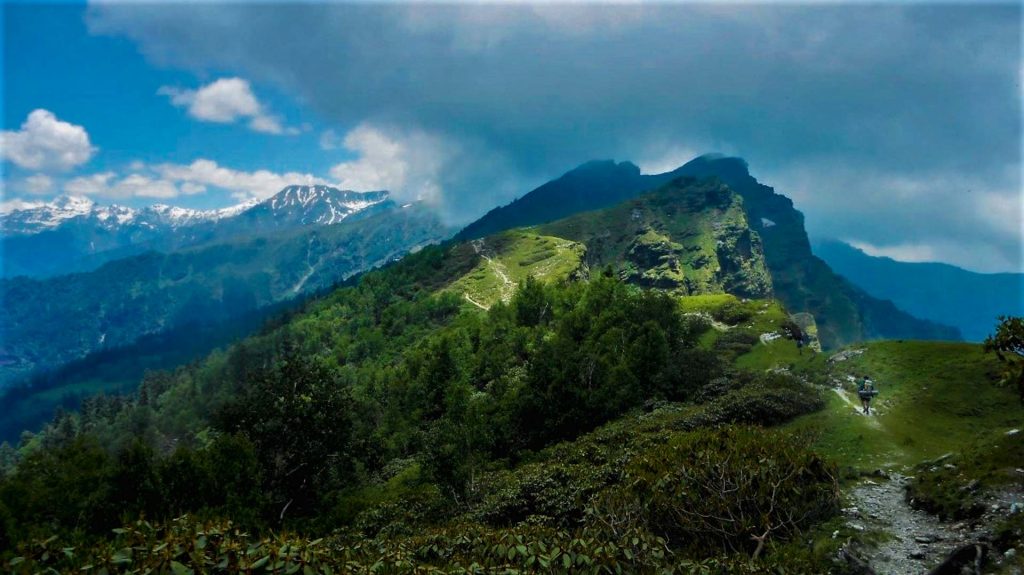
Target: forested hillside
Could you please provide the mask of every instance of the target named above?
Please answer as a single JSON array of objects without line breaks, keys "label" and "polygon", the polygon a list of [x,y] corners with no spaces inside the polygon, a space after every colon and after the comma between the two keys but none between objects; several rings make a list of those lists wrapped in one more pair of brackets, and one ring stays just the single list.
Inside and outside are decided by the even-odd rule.
[{"label": "forested hillside", "polygon": [[[461,573],[466,572],[847,573],[856,547],[875,540],[843,519],[840,486],[860,477],[830,446],[855,441],[842,426],[833,434],[806,419],[832,404],[832,386],[845,368],[794,341],[814,341],[814,318],[789,314],[770,294],[758,235],[746,222],[738,196],[720,184],[682,179],[617,207],[469,241],[427,247],[317,299],[228,349],[172,371],[149,373],[135,394],[92,398],[76,413],[62,413],[41,431],[0,449],[0,558],[18,572],[79,570],[242,573],[309,572]],[[975,358],[963,381],[988,389],[970,430],[955,437],[961,446],[1018,419],[988,413],[1009,392],[993,388],[991,359]],[[922,441],[933,431],[925,426],[906,441]]]},{"label": "forested hillside", "polygon": [[24,277],[0,280],[0,315],[4,360],[0,373],[0,389],[38,369],[52,369],[94,351],[131,345],[137,338],[188,324],[211,324],[222,322],[276,302],[328,287],[348,276],[400,257],[411,249],[443,239],[449,232],[434,215],[419,205],[404,209],[396,207],[369,217],[332,225],[246,238],[228,243],[214,243],[169,253],[152,252],[111,262],[94,271],[39,280]]}]

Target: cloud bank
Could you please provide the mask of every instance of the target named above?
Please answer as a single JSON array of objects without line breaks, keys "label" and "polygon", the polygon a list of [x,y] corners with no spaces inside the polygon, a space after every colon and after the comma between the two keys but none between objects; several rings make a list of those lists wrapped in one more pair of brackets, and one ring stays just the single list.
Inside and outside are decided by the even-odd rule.
[{"label": "cloud bank", "polygon": [[[940,259],[982,270],[1021,269],[1021,9],[1018,4],[768,5],[699,4],[555,5],[385,5],[306,3],[294,4],[95,5],[87,16],[92,32],[130,37],[153,63],[208,74],[226,70],[259,83],[270,83],[312,107],[347,136],[325,139],[326,148],[342,146],[361,155],[335,169],[335,176],[360,184],[401,182],[404,187],[428,191],[463,217],[509,199],[579,163],[594,158],[630,159],[658,171],[692,151],[725,151],[746,157],[756,176],[797,200],[813,233],[849,238],[875,246],[923,245]],[[385,136],[376,142],[362,126],[370,126]]]},{"label": "cloud bank", "polygon": [[113,199],[146,198],[167,199],[187,195],[206,193],[210,187],[228,191],[235,200],[266,199],[291,184],[331,184],[325,180],[309,174],[293,172],[278,173],[267,170],[247,171],[231,169],[209,159],[198,159],[189,164],[166,163],[150,165],[138,162],[130,166],[127,174],[122,175],[112,170],[73,178],[65,182],[62,189],[66,194],[96,196]]},{"label": "cloud bank", "polygon": [[0,156],[23,168],[34,170],[46,170],[65,171],[88,162],[96,152],[96,148],[92,146],[87,132],[83,127],[60,120],[51,111],[38,109],[31,112],[18,131],[0,131]]}]

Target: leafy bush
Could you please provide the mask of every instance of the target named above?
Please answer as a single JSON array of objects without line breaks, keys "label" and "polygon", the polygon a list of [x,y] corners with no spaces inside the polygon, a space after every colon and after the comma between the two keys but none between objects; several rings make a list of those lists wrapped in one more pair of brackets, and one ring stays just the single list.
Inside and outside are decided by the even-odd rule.
[{"label": "leafy bush", "polygon": [[731,300],[718,307],[712,311],[712,317],[725,324],[735,326],[750,319],[754,313],[750,306],[738,300]]},{"label": "leafy bush", "polygon": [[791,376],[777,373],[757,376],[754,380],[728,392],[703,406],[701,412],[680,427],[685,428],[694,428],[726,423],[772,426],[784,423],[800,415],[821,409],[825,404],[820,389],[810,386]]},{"label": "leafy bush", "polygon": [[734,330],[730,330],[719,335],[714,344],[714,351],[723,356],[729,358],[734,358],[749,352],[758,342],[759,340],[757,335],[746,331]]},{"label": "leafy bush", "polygon": [[755,563],[742,555],[700,560],[682,557],[670,548],[666,540],[641,529],[626,529],[613,538],[596,529],[560,530],[530,525],[502,531],[470,523],[425,531],[414,536],[364,539],[341,535],[311,540],[290,532],[259,537],[226,521],[203,522],[187,516],[160,525],[140,520],[115,530],[117,535],[108,543],[84,548],[69,546],[69,542],[53,537],[23,544],[15,557],[4,565],[8,572],[19,575],[43,572],[107,573],[238,574],[251,575],[293,573],[330,575],[337,573],[416,574],[561,574],[635,573],[667,575],[709,575],[713,573],[752,574],[770,572],[804,574],[820,572],[820,565],[810,565],[799,553],[794,561],[785,551]]},{"label": "leafy bush", "polygon": [[524,523],[566,528],[578,525],[584,518],[585,509],[591,498],[608,484],[613,479],[613,473],[605,466],[583,463],[561,463],[556,461],[528,464],[512,470],[495,474],[485,478],[480,487],[481,495],[470,516],[483,523],[498,526],[506,526]]},{"label": "leafy bush", "polygon": [[590,515],[612,533],[642,527],[680,547],[702,556],[724,551],[759,554],[768,539],[787,539],[838,511],[838,489],[833,468],[813,453],[779,433],[756,428],[726,428],[719,430],[703,430],[679,436],[664,447],[651,450],[633,461],[627,468],[621,486],[610,490],[596,502]]}]

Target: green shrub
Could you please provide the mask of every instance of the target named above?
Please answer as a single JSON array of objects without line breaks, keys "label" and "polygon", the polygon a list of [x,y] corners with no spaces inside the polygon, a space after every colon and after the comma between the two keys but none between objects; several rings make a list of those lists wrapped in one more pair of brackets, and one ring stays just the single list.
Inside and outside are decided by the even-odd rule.
[{"label": "green shrub", "polygon": [[584,517],[584,512],[592,497],[611,482],[616,474],[606,466],[583,463],[544,462],[524,465],[510,471],[498,473],[484,479],[480,488],[481,498],[471,514],[472,518],[484,523],[497,526],[507,526],[523,523],[561,527],[571,527],[580,523]]},{"label": "green shrub", "polygon": [[635,459],[627,468],[620,487],[611,489],[596,502],[591,514],[595,520],[613,532],[629,527],[644,527],[674,545],[699,556],[707,556],[722,552],[755,552],[758,542],[789,538],[838,511],[838,488],[833,467],[782,433],[757,428],[731,427],[718,430],[703,430],[678,436],[666,446],[654,449]]},{"label": "green shrub", "polygon": [[730,330],[720,334],[716,340],[713,347],[714,351],[727,357],[734,358],[749,352],[759,341],[758,336],[749,332],[736,330]]},{"label": "green shrub", "polygon": [[750,319],[754,313],[750,306],[738,301],[734,300],[726,303],[717,308],[712,311],[712,317],[719,321],[728,325],[737,325]]}]

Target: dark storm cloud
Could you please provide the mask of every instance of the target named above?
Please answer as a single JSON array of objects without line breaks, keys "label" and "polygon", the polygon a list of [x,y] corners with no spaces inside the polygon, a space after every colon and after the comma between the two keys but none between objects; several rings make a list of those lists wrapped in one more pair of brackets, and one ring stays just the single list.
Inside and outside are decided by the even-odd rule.
[{"label": "dark storm cloud", "polygon": [[981,269],[1021,269],[1020,94],[1020,8],[1015,5],[772,6],[702,5],[476,5],[472,6],[329,4],[265,5],[169,5],[101,5],[90,8],[89,21],[94,32],[127,35],[157,64],[190,68],[202,73],[227,71],[281,86],[346,130],[360,124],[377,127],[399,138],[410,132],[430,134],[446,161],[436,183],[448,201],[468,217],[584,160],[600,157],[626,158],[653,168],[684,162],[689,154],[719,150],[746,156],[755,174],[797,200],[814,232],[880,245],[931,245],[940,258]]}]

